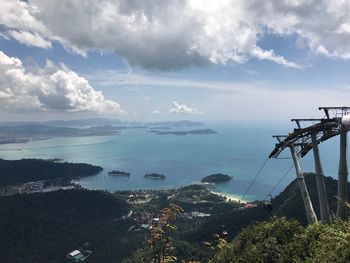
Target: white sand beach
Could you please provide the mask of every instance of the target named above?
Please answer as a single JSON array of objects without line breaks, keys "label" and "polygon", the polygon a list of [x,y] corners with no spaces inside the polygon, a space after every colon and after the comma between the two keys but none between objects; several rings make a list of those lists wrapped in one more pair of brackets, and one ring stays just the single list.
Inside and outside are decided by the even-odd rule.
[{"label": "white sand beach", "polygon": [[226,197],[228,201],[232,201],[245,204],[246,203],[248,202],[246,201],[242,201],[239,196],[225,193],[217,192],[209,189],[211,193],[224,197]]}]

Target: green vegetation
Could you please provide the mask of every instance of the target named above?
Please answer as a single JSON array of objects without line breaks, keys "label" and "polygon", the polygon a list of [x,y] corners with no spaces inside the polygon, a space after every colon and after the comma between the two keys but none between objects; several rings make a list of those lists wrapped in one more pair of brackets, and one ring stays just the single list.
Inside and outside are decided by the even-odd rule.
[{"label": "green vegetation", "polygon": [[141,246],[144,236],[139,232],[134,232],[127,235],[127,230],[133,224],[128,220],[118,219],[128,211],[129,206],[123,201],[106,192],[82,190],[61,190],[56,192],[9,196],[0,198],[0,254],[1,262],[21,263],[44,262],[56,263],[68,262],[66,255],[72,251],[88,242],[92,255],[84,262],[95,262],[114,263],[123,258],[131,255],[133,251]]},{"label": "green vegetation", "polygon": [[0,185],[16,185],[21,184],[26,182],[43,180],[68,177],[71,178],[84,176],[88,176],[97,174],[103,170],[101,167],[88,164],[80,163],[70,163],[64,162],[64,163],[47,160],[35,159],[7,160],[0,159]]},{"label": "green vegetation", "polygon": [[150,238],[148,242],[150,246],[151,253],[150,254],[151,262],[158,263],[176,262],[176,257],[172,255],[174,252],[173,239],[171,235],[172,232],[177,230],[176,226],[172,224],[178,215],[182,212],[181,208],[173,204],[170,204],[169,208],[165,208],[160,211],[160,217],[158,221],[153,221],[151,230],[150,231]]},{"label": "green vegetation", "polygon": [[[206,212],[210,210],[213,213],[237,207],[234,203],[226,202],[223,198],[213,194],[203,186],[189,186],[181,189],[163,190],[122,191],[112,194],[100,191],[76,190],[62,190],[54,192],[7,196],[0,198],[0,254],[1,262],[19,263],[68,262],[67,254],[89,242],[87,249],[93,252],[84,262],[88,263],[97,262],[112,263],[121,262],[126,258],[131,257],[128,262],[148,262],[146,255],[150,255],[151,248],[146,240],[151,240],[151,231],[147,229],[140,229],[140,223],[138,218],[150,213],[150,219],[157,217],[162,218],[162,211],[173,203],[181,204],[186,208],[185,213],[174,219],[169,220],[176,229],[160,239],[164,240],[170,238],[171,244],[166,249],[168,256],[176,256],[178,260],[189,259],[208,259],[212,255],[206,252],[206,246],[199,241],[192,242],[188,238],[193,231],[200,230],[203,223],[208,218],[190,218],[190,211]],[[145,203],[128,203],[131,194],[136,199],[142,199],[146,196],[149,201]],[[168,233],[169,226],[164,223],[164,231]],[[133,210],[133,216],[126,216]],[[130,230],[133,226],[135,230]]]},{"label": "green vegetation", "polygon": [[[222,225],[225,225],[225,229],[229,234],[231,238],[238,234],[241,230],[243,228],[255,222],[260,222],[268,220],[273,215],[286,218],[295,219],[303,225],[307,225],[307,220],[304,207],[297,180],[295,178],[281,193],[271,200],[273,211],[268,211],[265,209],[263,200],[254,202],[257,206],[249,209],[226,209],[226,212],[221,214],[213,213],[213,215],[207,219],[199,229],[193,231],[189,236],[189,240],[211,240],[214,233],[220,232]],[[326,176],[325,181],[327,189],[327,195],[330,209],[332,213],[336,210],[337,180]],[[320,218],[319,205],[317,195],[317,189],[314,174],[310,173],[305,175],[305,179],[314,207],[316,213]],[[348,197],[350,201],[350,192]]]},{"label": "green vegetation", "polygon": [[210,262],[213,263],[248,262],[254,263],[259,262],[313,262],[349,262],[350,258],[350,221],[335,221],[328,225],[317,224],[304,227],[297,221],[284,218],[273,217],[271,220],[257,224],[250,225],[246,228],[227,246],[223,246]]},{"label": "green vegetation", "polygon": [[212,174],[203,178],[201,181],[201,182],[208,183],[218,183],[227,182],[233,179],[233,177],[225,174],[218,173],[216,174]]},{"label": "green vegetation", "polygon": [[[122,191],[111,194],[105,192],[82,190],[70,190],[53,192],[42,194],[31,194],[7,196],[0,198],[0,257],[2,262],[22,262],[26,263],[57,262],[67,262],[66,254],[88,243],[87,249],[93,252],[84,262],[111,262],[142,263],[159,262],[159,256],[165,260],[177,262],[210,262],[214,263],[231,262],[349,262],[350,222],[336,221],[329,225],[317,225],[306,227],[306,218],[296,179],[282,192],[271,200],[273,210],[269,211],[264,208],[264,202],[257,201],[248,206],[230,201],[220,196],[213,194],[203,185],[192,185],[178,189]],[[337,181],[331,178],[326,178],[326,182],[331,209],[335,211],[336,201]],[[317,194],[314,175],[310,174],[305,177],[312,200],[316,200]],[[183,212],[174,217],[167,217],[165,212],[173,204],[182,208]],[[154,222],[166,222],[160,224],[161,228],[150,228]],[[314,201],[316,213],[318,213],[318,203]],[[339,258],[334,256],[339,252]]]},{"label": "green vegetation", "polygon": [[123,263],[154,263],[187,262],[195,262],[191,260],[201,259],[201,262],[207,262],[208,256],[205,252],[206,248],[203,244],[189,243],[182,239],[182,234],[185,228],[194,226],[183,220],[179,220],[183,215],[183,210],[178,206],[174,204],[170,204],[169,207],[164,208],[160,211],[158,220],[152,222],[152,227],[143,248],[138,250],[130,257],[123,261]]},{"label": "green vegetation", "polygon": [[[178,258],[176,262],[188,262],[193,261],[208,262],[214,251],[210,251],[203,242],[212,239],[212,236],[215,232],[209,234],[209,239],[205,239],[207,232],[205,226],[210,217],[223,215],[229,211],[237,209],[241,206],[240,204],[226,201],[223,197],[213,194],[204,186],[200,185],[192,185],[175,190],[145,191],[130,192],[124,191],[116,194],[125,198],[131,193],[140,197],[143,195],[152,196],[152,198],[149,202],[141,204],[133,205],[133,212],[140,213],[147,211],[157,214],[175,204],[183,209],[183,213],[177,216],[176,220],[170,222],[175,229],[165,236],[171,238],[171,249],[168,255]],[[124,263],[131,263],[152,262],[152,248],[147,241],[140,250],[134,253],[132,257],[128,258]],[[147,240],[152,240],[152,234],[146,234]],[[216,228],[222,228],[216,224]],[[198,234],[205,233],[205,235]]]}]

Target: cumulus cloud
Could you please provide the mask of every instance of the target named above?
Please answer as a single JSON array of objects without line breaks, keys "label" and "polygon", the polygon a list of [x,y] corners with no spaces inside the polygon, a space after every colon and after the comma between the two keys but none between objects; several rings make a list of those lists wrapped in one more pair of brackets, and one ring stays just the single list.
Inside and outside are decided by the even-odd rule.
[{"label": "cumulus cloud", "polygon": [[91,87],[87,80],[63,65],[58,66],[49,61],[44,68],[29,69],[25,68],[20,59],[8,56],[0,50],[0,110],[5,111],[45,110],[46,111],[66,111],[77,112],[81,111],[102,112],[114,112],[123,113],[123,111],[118,103],[105,99],[101,91],[97,91]]},{"label": "cumulus cloud", "polygon": [[280,37],[295,36],[299,47],[301,42],[316,54],[345,59],[350,59],[350,2],[338,0],[333,1],[325,0],[264,0],[223,0],[219,1],[205,0],[144,1],[140,0],[86,0],[82,1],[52,0],[30,0],[26,1],[14,0],[3,0],[0,4],[0,24],[4,26],[4,30],[13,32],[11,37],[28,44],[34,44],[47,48],[52,41],[59,41],[66,49],[86,56],[90,50],[103,50],[114,51],[123,57],[132,65],[140,65],[146,68],[154,68],[162,70],[175,69],[193,65],[201,65],[211,63],[219,63],[224,64],[229,62],[244,63],[249,59],[268,60],[286,67],[301,68],[303,66],[289,60],[271,49],[264,49],[260,44],[263,37],[268,34]]},{"label": "cumulus cloud", "polygon": [[190,107],[185,105],[186,104],[179,104],[178,102],[174,101],[172,103],[172,108],[170,109],[170,113],[179,113],[192,114],[196,114],[200,113],[197,108]]}]

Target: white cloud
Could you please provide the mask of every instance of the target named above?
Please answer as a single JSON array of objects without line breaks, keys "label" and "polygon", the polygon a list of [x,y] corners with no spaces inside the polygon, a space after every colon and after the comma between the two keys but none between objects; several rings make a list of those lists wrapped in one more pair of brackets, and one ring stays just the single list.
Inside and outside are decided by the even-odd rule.
[{"label": "white cloud", "polygon": [[152,113],[152,114],[156,114],[157,115],[162,113],[162,112],[158,110],[154,110]]},{"label": "white cloud", "polygon": [[8,35],[19,42],[28,46],[32,46],[40,48],[45,48],[43,49],[51,48],[52,46],[51,42],[46,40],[37,33],[24,32],[20,31],[10,30],[7,33]]},{"label": "white cloud", "polygon": [[179,113],[192,114],[196,114],[200,113],[197,108],[190,107],[185,105],[186,104],[179,104],[178,102],[174,101],[172,103],[172,108],[170,109],[170,113]]},{"label": "white cloud", "polygon": [[299,65],[298,65],[295,63],[287,61],[284,57],[275,55],[274,51],[272,50],[262,50],[261,48],[257,47],[251,51],[251,55],[254,57],[255,57],[260,60],[269,60],[281,65],[288,67],[300,69],[304,67]]},{"label": "white cloud", "polygon": [[[210,63],[226,63],[230,62],[243,63],[252,58],[272,61],[286,67],[301,68],[302,66],[269,49],[263,49],[259,42],[267,34],[283,37],[294,35],[315,53],[350,60],[350,2],[339,0],[332,1],[326,0],[267,0],[263,1],[227,0],[216,1],[208,0],[179,0],[169,1],[157,0],[153,1],[133,0],[87,0],[81,1],[49,0],[28,0],[28,2],[17,0],[3,0],[0,4],[0,24],[4,26],[4,31],[15,30],[21,34],[21,39],[17,35],[18,40],[28,44],[33,42],[45,48],[53,41],[58,41],[68,50],[84,55],[88,54],[89,50],[115,51],[133,65],[140,65],[144,67],[165,70]],[[36,41],[28,40],[28,36],[34,37]]]},{"label": "white cloud", "polygon": [[[266,119],[267,115],[269,120],[285,120],[291,118],[301,118],[320,117],[317,108],[323,105],[347,105],[350,94],[350,86],[342,87],[338,85],[310,85],[294,86],[293,83],[281,83],[270,81],[243,81],[239,82],[223,81],[201,81],[190,79],[159,76],[155,76],[149,73],[142,75],[139,73],[134,73],[131,78],[127,79],[127,74],[114,70],[109,71],[97,71],[87,78],[98,86],[122,89],[127,89],[136,85],[141,89],[154,88],[158,93],[163,92],[167,95],[180,89],[191,91],[191,95],[195,97],[203,118],[215,120],[241,120],[248,121]],[[121,83],[119,79],[126,79]],[[286,106],[286,102],[292,102]]]},{"label": "white cloud", "polygon": [[105,99],[102,93],[93,89],[87,80],[63,65],[59,66],[54,65],[49,60],[44,68],[30,69],[25,68],[20,59],[8,56],[0,50],[0,110],[5,111],[45,110],[46,111],[65,111],[78,112],[82,111],[101,112],[114,112],[123,113],[123,111],[118,103]]},{"label": "white cloud", "polygon": [[32,4],[28,4],[28,3],[24,1],[14,0],[15,1],[7,0],[3,0],[0,4],[0,24],[10,28],[26,31],[34,31],[41,34],[49,35],[50,33],[45,25],[38,19],[36,17],[41,11],[36,7]]},{"label": "white cloud", "polygon": [[10,40],[10,38],[7,34],[0,32],[0,37],[7,40]]}]

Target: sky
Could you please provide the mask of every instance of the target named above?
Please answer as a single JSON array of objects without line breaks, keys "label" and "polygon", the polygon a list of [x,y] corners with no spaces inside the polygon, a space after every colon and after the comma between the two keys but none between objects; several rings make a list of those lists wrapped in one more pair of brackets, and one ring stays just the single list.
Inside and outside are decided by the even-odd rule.
[{"label": "sky", "polygon": [[210,121],[242,121],[287,120],[294,117],[321,117],[318,106],[349,106],[350,88],[350,1],[344,0],[217,0],[49,0],[0,0],[0,121],[15,120],[28,120],[69,119],[95,117],[106,117],[142,121],[179,120],[184,119]]}]

